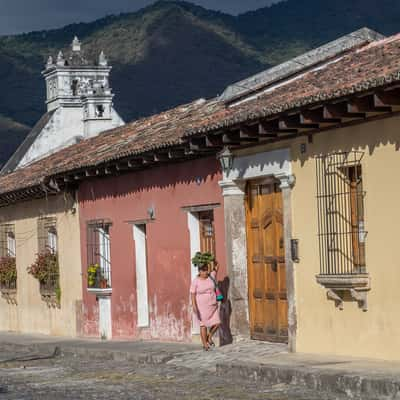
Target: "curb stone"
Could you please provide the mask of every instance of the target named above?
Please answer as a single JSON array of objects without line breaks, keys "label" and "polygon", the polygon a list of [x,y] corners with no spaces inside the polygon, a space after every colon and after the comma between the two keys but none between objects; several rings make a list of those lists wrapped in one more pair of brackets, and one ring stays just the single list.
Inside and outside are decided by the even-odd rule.
[{"label": "curb stone", "polygon": [[345,396],[349,399],[360,400],[400,400],[400,375],[397,380],[392,377],[384,378],[372,377],[368,377],[355,374],[347,374],[339,371],[327,370],[313,370],[304,366],[296,368],[288,366],[262,365],[248,363],[246,365],[236,363],[232,364],[217,364],[217,376],[233,379],[250,379],[254,381],[260,381],[269,385],[284,384],[298,386],[313,390]]},{"label": "curb stone", "polygon": [[1,346],[8,351],[15,351],[22,348],[32,353],[47,353],[51,357],[59,356],[64,357],[73,357],[82,356],[97,360],[131,361],[140,364],[144,364],[155,365],[164,364],[173,359],[174,355],[166,352],[162,353],[153,353],[155,354],[130,352],[106,349],[88,348],[69,346],[64,346],[57,344],[38,344],[30,345],[7,343],[2,343]]}]

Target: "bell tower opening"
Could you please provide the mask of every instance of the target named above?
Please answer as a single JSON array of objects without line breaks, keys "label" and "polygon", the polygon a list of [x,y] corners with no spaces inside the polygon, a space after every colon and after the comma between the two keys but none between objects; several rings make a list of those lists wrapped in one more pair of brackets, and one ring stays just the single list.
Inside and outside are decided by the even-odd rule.
[{"label": "bell tower opening", "polygon": [[78,94],[78,85],[79,81],[77,79],[73,79],[72,82],[71,87],[72,91],[72,95],[75,96],[79,95]]}]

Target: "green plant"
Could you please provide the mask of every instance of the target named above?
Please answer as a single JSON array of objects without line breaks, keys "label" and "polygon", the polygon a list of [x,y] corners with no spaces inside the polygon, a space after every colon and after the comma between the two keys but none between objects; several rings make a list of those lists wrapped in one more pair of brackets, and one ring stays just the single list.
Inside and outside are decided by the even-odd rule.
[{"label": "green plant", "polygon": [[94,287],[96,284],[97,276],[100,270],[100,268],[99,264],[96,263],[96,264],[89,265],[87,269],[88,281],[88,287]]},{"label": "green plant", "polygon": [[198,251],[192,259],[192,264],[198,267],[202,266],[207,265],[215,261],[215,259],[214,255],[208,252],[203,252],[205,253],[199,252]]},{"label": "green plant", "polygon": [[0,284],[5,286],[9,286],[16,283],[17,277],[16,262],[16,258],[7,256],[8,257],[2,257],[0,260]]},{"label": "green plant", "polygon": [[37,254],[37,257],[35,261],[31,266],[27,268],[28,273],[38,280],[42,284],[48,284],[51,282],[57,283],[55,284],[58,285],[59,273],[58,258],[57,254],[47,250],[41,253]]}]

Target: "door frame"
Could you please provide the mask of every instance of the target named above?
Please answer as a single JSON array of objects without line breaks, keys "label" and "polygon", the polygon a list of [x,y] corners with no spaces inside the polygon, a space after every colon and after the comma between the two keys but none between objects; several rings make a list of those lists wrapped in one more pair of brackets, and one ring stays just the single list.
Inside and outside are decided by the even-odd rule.
[{"label": "door frame", "polygon": [[292,223],[292,207],[291,200],[292,190],[295,184],[295,178],[292,174],[290,149],[285,148],[266,152],[259,152],[254,154],[234,155],[232,169],[223,172],[223,179],[219,182],[224,199],[225,231],[227,258],[227,267],[230,280],[230,300],[232,304],[232,334],[250,336],[248,293],[247,252],[246,215],[245,205],[246,187],[247,181],[263,178],[269,179],[274,178],[279,180],[282,192],[284,227],[285,254],[286,264],[286,279],[288,307],[288,349],[292,352],[296,352],[297,316],[295,290],[295,276],[294,263],[291,257]]},{"label": "door frame", "polygon": [[[222,205],[219,203],[214,203],[210,204],[196,205],[181,207],[182,211],[187,213],[187,225],[189,234],[190,246],[190,282],[198,276],[198,268],[192,264],[191,260],[195,256],[196,252],[201,251],[201,241],[199,213],[206,211],[213,211]],[[192,310],[191,297],[190,299],[190,295],[188,300],[189,304],[191,323],[191,334],[192,338],[199,338],[200,332],[200,328],[198,320],[194,316]]]},{"label": "door frame", "polygon": [[[273,186],[274,194],[279,193],[280,199],[282,203],[282,218],[283,216],[283,195],[282,190],[275,192],[275,186],[278,185],[280,189],[280,181],[273,176],[268,176],[270,177],[254,179],[246,181],[246,195],[245,199],[246,217],[246,239],[249,239],[249,235],[251,234],[250,223],[249,217],[251,213],[250,209],[251,205],[250,192],[250,187],[264,185]],[[249,320],[249,327],[250,335],[256,340],[264,340],[268,342],[272,342],[287,343],[288,338],[282,341],[277,338],[267,337],[261,339],[261,334],[259,339],[255,337],[255,332],[251,333],[252,325],[252,319],[254,319],[254,314],[255,310],[252,310],[252,296],[250,284],[252,279],[250,279],[250,274],[251,262],[249,258],[251,251],[250,240],[247,240],[247,248],[248,288]],[[286,302],[288,302],[288,297],[286,281],[286,252],[285,250],[284,258],[285,272]],[[285,247],[286,246],[284,232],[284,226],[283,228],[284,221],[282,221],[282,233]],[[288,316],[286,311],[286,323],[288,325]],[[277,321],[280,315],[276,315]],[[277,240],[276,236],[273,240]],[[278,255],[274,256],[278,258]],[[259,236],[258,240],[260,240]],[[276,310],[277,314],[278,310]]]}]

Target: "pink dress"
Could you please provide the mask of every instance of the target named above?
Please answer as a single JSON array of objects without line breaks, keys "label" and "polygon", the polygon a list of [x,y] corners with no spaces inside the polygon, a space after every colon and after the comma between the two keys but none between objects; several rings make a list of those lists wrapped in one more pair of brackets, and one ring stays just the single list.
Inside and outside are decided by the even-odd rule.
[{"label": "pink dress", "polygon": [[[220,324],[219,311],[218,304],[216,299],[215,288],[213,281],[209,278],[203,279],[196,277],[191,284],[190,293],[196,295],[196,301],[198,308],[200,316],[200,326],[211,327],[217,324]],[[214,270],[210,275],[215,279],[216,277],[216,273]],[[199,316],[195,315],[196,319]]]}]

